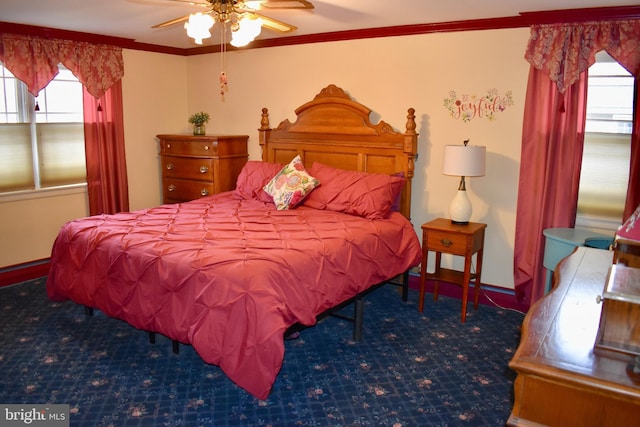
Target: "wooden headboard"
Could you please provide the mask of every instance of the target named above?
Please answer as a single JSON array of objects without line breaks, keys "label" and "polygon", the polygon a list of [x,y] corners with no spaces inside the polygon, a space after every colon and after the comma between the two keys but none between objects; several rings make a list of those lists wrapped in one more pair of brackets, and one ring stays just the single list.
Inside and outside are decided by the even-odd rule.
[{"label": "wooden headboard", "polygon": [[372,124],[369,118],[372,110],[355,101],[342,89],[334,85],[330,85],[320,91],[313,100],[302,105],[295,110],[297,118],[293,124],[288,120],[282,121],[277,128],[270,128],[267,108],[262,109],[261,125],[259,129],[259,140],[262,150],[262,160],[277,163],[287,163],[298,154],[308,168],[315,162],[342,169],[373,173],[395,174],[402,172],[407,180],[402,194],[400,210],[406,217],[410,219],[411,201],[411,187],[414,174],[414,161],[417,155],[417,138],[414,108],[408,109],[405,133],[397,132],[388,124],[381,120],[378,124]]}]

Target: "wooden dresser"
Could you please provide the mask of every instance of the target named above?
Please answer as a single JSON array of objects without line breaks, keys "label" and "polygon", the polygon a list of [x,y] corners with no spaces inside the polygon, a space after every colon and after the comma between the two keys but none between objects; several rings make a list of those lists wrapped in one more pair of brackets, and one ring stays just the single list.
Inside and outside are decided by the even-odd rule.
[{"label": "wooden dresser", "polygon": [[559,263],[554,276],[555,288],[531,308],[524,320],[520,345],[509,365],[518,375],[514,385],[515,399],[508,426],[554,426],[571,427],[640,425],[640,382],[633,380],[627,373],[627,365],[634,359],[630,357],[604,355],[594,351],[602,307],[597,301],[597,296],[603,294],[609,268],[612,264],[613,252],[600,249],[578,247],[575,252]]},{"label": "wooden dresser", "polygon": [[208,195],[233,190],[235,186],[238,175],[248,159],[248,135],[209,135],[203,136],[181,135],[156,135],[160,142],[163,194],[163,203],[184,202]]}]

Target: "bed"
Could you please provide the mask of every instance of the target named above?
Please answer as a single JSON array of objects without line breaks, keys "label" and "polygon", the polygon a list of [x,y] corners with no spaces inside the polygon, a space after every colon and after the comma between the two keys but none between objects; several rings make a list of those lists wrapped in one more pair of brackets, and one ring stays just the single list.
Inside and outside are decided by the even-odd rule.
[{"label": "bed", "polygon": [[[258,132],[263,161],[249,161],[240,173],[235,190],[186,202],[113,215],[98,215],[69,222],[62,227],[53,246],[46,292],[53,301],[70,300],[125,321],[135,328],[164,335],[175,341],[191,345],[205,362],[219,366],[231,380],[259,399],[267,398],[284,360],[284,334],[296,325],[314,325],[318,317],[353,300],[420,263],[422,250],[410,220],[411,186],[417,143],[414,110],[408,109],[406,131],[398,132],[382,120],[372,125],[369,110],[335,85],[328,85],[312,100],[296,109],[297,120],[292,123],[286,120],[271,129],[268,110],[263,108]],[[287,186],[302,173],[314,184],[308,194],[286,194]]]}]

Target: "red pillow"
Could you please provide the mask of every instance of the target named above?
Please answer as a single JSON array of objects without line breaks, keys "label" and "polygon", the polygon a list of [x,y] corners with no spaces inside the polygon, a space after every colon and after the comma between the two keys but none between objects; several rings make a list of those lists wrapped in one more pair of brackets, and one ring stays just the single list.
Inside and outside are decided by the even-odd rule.
[{"label": "red pillow", "polygon": [[308,172],[323,183],[305,198],[303,205],[311,208],[329,210],[356,215],[371,219],[381,219],[387,216],[402,190],[405,181],[404,177],[373,173],[368,173],[338,169],[315,162]]},{"label": "red pillow", "polygon": [[273,198],[262,189],[283,167],[283,164],[265,162],[261,161],[248,161],[241,171],[237,179],[235,193],[246,199],[254,199],[266,202],[273,202]]}]

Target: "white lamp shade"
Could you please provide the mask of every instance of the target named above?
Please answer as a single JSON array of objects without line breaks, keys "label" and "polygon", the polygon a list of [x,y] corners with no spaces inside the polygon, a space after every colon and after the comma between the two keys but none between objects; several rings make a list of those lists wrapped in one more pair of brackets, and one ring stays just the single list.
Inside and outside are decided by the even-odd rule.
[{"label": "white lamp shade", "polygon": [[470,177],[475,176],[485,176],[486,147],[482,146],[456,145],[446,145],[444,153],[444,159],[443,174],[450,175]]}]

